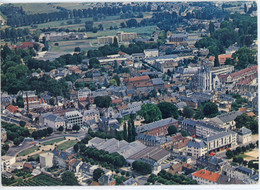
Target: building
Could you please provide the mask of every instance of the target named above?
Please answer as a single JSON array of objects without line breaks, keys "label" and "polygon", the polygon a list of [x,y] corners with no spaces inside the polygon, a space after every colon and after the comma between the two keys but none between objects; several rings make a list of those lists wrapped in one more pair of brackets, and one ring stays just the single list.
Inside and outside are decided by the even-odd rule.
[{"label": "building", "polygon": [[196,129],[197,121],[187,118],[188,119],[184,119],[181,124],[182,129],[189,133],[191,135],[196,135]]},{"label": "building", "polygon": [[252,132],[251,130],[244,127],[242,128],[237,131],[238,135],[238,140],[237,138],[238,143],[245,144],[250,143],[252,140]]},{"label": "building", "polygon": [[242,112],[240,111],[235,111],[231,112],[219,115],[209,120],[211,122],[212,122],[221,128],[226,129],[224,130],[234,129],[235,127],[235,120],[238,116],[242,115]]},{"label": "building", "polygon": [[235,147],[233,146],[237,145],[237,133],[236,133],[232,131],[225,132],[226,131],[204,138],[204,141],[207,145],[208,151],[209,153],[223,150],[228,148]]},{"label": "building", "polygon": [[14,163],[15,165],[16,159],[16,157],[14,156],[1,156],[1,169],[2,173],[4,171],[10,171],[11,169],[11,167]]},{"label": "building", "polygon": [[113,44],[114,42],[114,38],[116,37],[112,36],[107,36],[105,37],[97,37],[98,43],[99,44],[105,45],[108,44]]},{"label": "building", "polygon": [[205,169],[203,169],[201,170],[196,172],[192,174],[192,179],[195,180],[196,180],[199,185],[217,185],[234,184],[245,184],[242,181],[234,178],[231,178],[227,176],[217,173],[215,173]]},{"label": "building", "polygon": [[64,118],[66,122],[66,125],[68,129],[73,129],[71,128],[75,125],[79,125],[78,126],[82,127],[83,119],[83,117],[81,113],[77,111],[69,111],[71,112],[66,112]]},{"label": "building", "polygon": [[53,164],[59,166],[61,168],[66,168],[67,166],[66,160],[68,159],[69,155],[69,153],[62,151],[57,150],[53,150],[52,152],[54,157],[53,158]]},{"label": "building", "polygon": [[82,101],[80,100],[86,100],[87,98],[87,96],[88,98],[91,93],[91,90],[87,88],[82,88],[84,89],[80,89],[78,92],[78,100]]},{"label": "building", "polygon": [[91,110],[87,110],[83,112],[83,122],[88,122],[86,121],[95,120],[93,121],[98,122],[100,119],[100,114],[98,110],[94,109],[89,109]]},{"label": "building", "polygon": [[128,78],[125,80],[127,88],[130,89],[135,89],[143,87],[153,87],[153,85],[149,76],[141,76],[139,77],[132,77]]},{"label": "building", "polygon": [[211,171],[219,171],[223,168],[222,167],[227,163],[225,162],[221,159],[214,156],[202,156],[196,159],[196,165],[201,168],[206,168],[210,170]]},{"label": "building", "polygon": [[144,133],[150,135],[156,136],[160,136],[168,134],[168,127],[172,125],[174,125],[178,127],[178,121],[173,118],[166,118],[168,119],[163,119],[159,121],[156,121],[152,123],[147,124],[142,126],[136,127],[136,132],[137,134]]},{"label": "building", "polygon": [[98,182],[100,185],[113,186],[116,184],[116,180],[114,179],[112,175],[105,174],[101,176],[98,180]]},{"label": "building", "polygon": [[207,122],[199,121],[198,121],[196,125],[196,134],[194,134],[198,137],[205,138],[209,136],[215,135],[221,132],[226,131],[224,129],[220,128],[217,126]]},{"label": "building", "polygon": [[144,50],[145,58],[156,57],[160,56],[159,55],[159,50],[157,49],[147,49],[149,50]]},{"label": "building", "polygon": [[163,137],[149,135],[142,133],[136,136],[136,140],[137,140],[143,143],[144,145],[149,146],[161,146],[162,148],[171,146],[172,144],[173,139],[171,137],[167,137],[161,136]]},{"label": "building", "polygon": [[132,41],[137,38],[137,34],[136,32],[128,33],[126,33],[121,31],[116,33],[116,37],[118,38],[118,42],[127,42]]},{"label": "building", "polygon": [[209,171],[205,169],[203,169],[201,170],[196,172],[192,174],[192,179],[198,181],[196,182],[200,185],[214,185],[218,184],[217,182],[220,176],[220,174]]},{"label": "building", "polygon": [[169,38],[169,42],[172,43],[176,44],[177,45],[181,44],[186,42],[188,38],[188,35],[187,35],[183,33],[179,33],[177,34],[172,34]]},{"label": "building", "polygon": [[54,114],[50,114],[48,115],[43,118],[43,122],[44,126],[47,126],[52,128],[56,130],[57,129],[62,126],[63,127],[65,127],[65,120],[58,115]]},{"label": "building", "polygon": [[131,178],[133,177],[130,178],[124,182],[123,181],[123,185],[126,185],[131,186],[129,185],[134,186],[138,185],[137,180],[136,182],[135,178]]},{"label": "building", "polygon": [[[221,54],[219,55],[218,56],[220,66],[221,65],[225,65],[226,60],[228,59],[232,59],[232,54]],[[214,63],[215,59],[215,57],[214,56],[210,56],[209,58],[209,62],[210,61]]]},{"label": "building", "polygon": [[191,156],[197,158],[203,156],[207,153],[207,144],[203,141],[199,141],[191,140],[193,141],[189,141],[186,146],[186,154],[187,156]]},{"label": "building", "polygon": [[54,157],[53,153],[49,152],[47,153],[40,154],[40,164],[41,168],[51,168],[53,165],[53,157]]}]

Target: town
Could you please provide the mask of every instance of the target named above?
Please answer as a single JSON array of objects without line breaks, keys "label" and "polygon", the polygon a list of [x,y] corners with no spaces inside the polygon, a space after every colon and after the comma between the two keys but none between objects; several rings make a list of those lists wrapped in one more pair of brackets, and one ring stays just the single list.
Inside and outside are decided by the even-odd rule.
[{"label": "town", "polygon": [[0,4],[1,60],[1,175],[2,186],[100,186],[170,185],[199,185],[258,184],[259,176],[258,114],[257,15],[257,6],[255,1],[223,2],[145,2],[42,3]]}]

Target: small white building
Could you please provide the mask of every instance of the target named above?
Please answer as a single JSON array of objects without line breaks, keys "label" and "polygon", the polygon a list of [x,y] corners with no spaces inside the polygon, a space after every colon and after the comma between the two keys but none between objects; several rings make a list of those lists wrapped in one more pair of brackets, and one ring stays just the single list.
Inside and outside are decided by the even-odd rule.
[{"label": "small white building", "polygon": [[2,173],[4,171],[10,171],[11,167],[16,161],[16,157],[15,156],[11,157],[13,156],[1,156],[1,169]]},{"label": "small white building", "polygon": [[65,115],[66,124],[68,129],[73,129],[71,128],[75,125],[79,125],[78,126],[82,127],[83,117],[81,113],[77,111],[69,111],[71,112],[66,112]]},{"label": "small white building", "polygon": [[244,127],[238,130],[238,143],[244,144],[249,143],[252,141],[252,134],[251,130],[248,129]]},{"label": "small white building", "polygon": [[145,58],[158,57],[159,56],[159,52],[158,49],[147,49],[149,50],[144,50]]},{"label": "small white building", "polygon": [[44,121],[43,123],[45,126],[53,128],[55,130],[59,128],[61,126],[65,127],[65,120],[58,115],[52,114],[48,114],[50,115],[45,116],[43,121]]},{"label": "small white building", "polygon": [[54,157],[53,153],[47,152],[49,153],[46,153],[40,154],[40,164],[41,168],[49,168],[53,166],[53,157]]},{"label": "small white building", "polygon": [[191,156],[197,158],[203,156],[207,153],[207,144],[203,141],[198,142],[194,140],[190,141],[189,141],[186,146],[186,154],[187,156]]},{"label": "small white building", "polygon": [[91,110],[87,110],[83,112],[83,122],[86,122],[91,120],[95,120],[95,122],[98,122],[100,118],[100,114],[98,110],[94,109],[89,109]]}]

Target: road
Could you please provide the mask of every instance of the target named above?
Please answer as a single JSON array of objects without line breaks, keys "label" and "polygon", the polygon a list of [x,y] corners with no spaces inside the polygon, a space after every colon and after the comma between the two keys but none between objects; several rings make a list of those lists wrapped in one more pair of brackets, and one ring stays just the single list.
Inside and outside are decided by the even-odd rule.
[{"label": "road", "polygon": [[[43,139],[33,141],[34,143],[35,144],[42,143],[59,138],[66,137],[74,137],[79,139],[80,140],[84,138],[86,134],[86,132],[84,131],[80,131],[79,133],[61,134],[55,134],[55,133],[52,135]],[[6,155],[9,156],[15,156],[20,152],[26,149],[33,147],[35,145],[29,144],[32,142],[28,141],[24,141],[21,146],[15,146],[10,147]]]}]

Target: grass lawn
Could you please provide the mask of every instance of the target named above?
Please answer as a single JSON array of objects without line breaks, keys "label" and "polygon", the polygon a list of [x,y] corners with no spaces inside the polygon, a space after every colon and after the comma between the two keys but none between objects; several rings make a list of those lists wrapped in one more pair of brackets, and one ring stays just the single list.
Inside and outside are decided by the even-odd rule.
[{"label": "grass lawn", "polygon": [[78,141],[79,140],[72,140],[65,142],[57,146],[57,149],[60,150],[65,150],[70,148],[74,146]]},{"label": "grass lawn", "polygon": [[42,144],[42,145],[46,146],[44,145],[52,145],[52,144],[60,142],[66,140],[63,138],[58,138],[60,139],[56,139],[49,141],[48,141]]},{"label": "grass lawn", "polygon": [[37,150],[38,150],[38,146],[34,146],[32,147],[27,149],[19,153],[18,156],[24,156],[34,152]]}]

